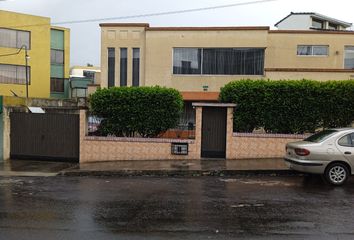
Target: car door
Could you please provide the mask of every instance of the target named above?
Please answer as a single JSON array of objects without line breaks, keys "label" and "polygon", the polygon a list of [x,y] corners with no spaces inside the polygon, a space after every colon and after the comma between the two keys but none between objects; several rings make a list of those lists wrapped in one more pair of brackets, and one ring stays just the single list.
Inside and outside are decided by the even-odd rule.
[{"label": "car door", "polygon": [[338,140],[337,143],[337,147],[339,150],[343,155],[350,163],[353,167],[354,165],[354,133],[350,133],[350,134],[345,135]]}]

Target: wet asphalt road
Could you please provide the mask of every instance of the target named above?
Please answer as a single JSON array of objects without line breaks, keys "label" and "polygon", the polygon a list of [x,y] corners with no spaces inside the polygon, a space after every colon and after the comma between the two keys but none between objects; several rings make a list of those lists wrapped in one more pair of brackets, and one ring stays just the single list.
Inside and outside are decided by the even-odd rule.
[{"label": "wet asphalt road", "polygon": [[152,178],[146,177],[124,178],[63,177],[37,178],[33,177],[21,178],[0,178],[0,239],[205,239],[354,239],[354,178],[350,179],[346,186],[334,188],[323,183],[320,177],[282,176],[254,176],[250,177],[240,176],[229,178],[207,177],[185,178]]}]

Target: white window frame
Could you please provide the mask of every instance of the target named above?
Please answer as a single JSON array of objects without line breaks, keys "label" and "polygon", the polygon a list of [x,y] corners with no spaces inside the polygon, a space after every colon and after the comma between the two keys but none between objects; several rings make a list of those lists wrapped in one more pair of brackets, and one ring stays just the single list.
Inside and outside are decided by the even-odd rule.
[{"label": "white window frame", "polygon": [[[312,45],[304,44],[300,44],[298,45],[297,46],[296,51],[297,51],[296,53],[298,57],[328,57],[329,55],[329,45]],[[311,54],[307,55],[305,55],[299,54],[299,47],[311,47]],[[327,54],[321,55],[323,54],[314,54],[314,49],[317,47],[326,47],[327,49]]]}]

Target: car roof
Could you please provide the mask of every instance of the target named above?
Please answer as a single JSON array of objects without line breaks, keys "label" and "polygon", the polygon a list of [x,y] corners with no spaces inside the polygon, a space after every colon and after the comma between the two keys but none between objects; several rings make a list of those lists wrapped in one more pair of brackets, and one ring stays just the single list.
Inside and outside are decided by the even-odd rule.
[{"label": "car roof", "polygon": [[346,128],[333,128],[328,130],[334,130],[340,132],[347,132],[354,131],[354,128],[348,128],[350,127]]}]

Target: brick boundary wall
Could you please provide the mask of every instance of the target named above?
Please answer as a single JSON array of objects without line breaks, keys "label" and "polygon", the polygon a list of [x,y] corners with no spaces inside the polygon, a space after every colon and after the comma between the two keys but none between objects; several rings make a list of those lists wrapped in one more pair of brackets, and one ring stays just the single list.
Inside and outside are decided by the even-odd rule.
[{"label": "brick boundary wall", "polygon": [[[201,159],[201,136],[202,108],[196,108],[196,135],[194,140],[186,139],[147,138],[104,137],[92,136],[87,136],[87,120],[86,111],[80,110],[80,163],[89,162],[111,161],[128,160],[196,160]],[[227,115],[227,131],[226,138],[227,142],[226,151],[226,158],[230,160],[262,158],[281,158],[284,156],[286,143],[300,140],[305,138],[309,135],[283,134],[265,134],[243,133],[232,133],[233,109],[229,108]],[[175,155],[171,154],[171,143],[188,143],[189,147],[188,155]]]},{"label": "brick boundary wall", "polygon": [[243,159],[266,158],[282,158],[285,153],[285,148],[286,144],[290,142],[299,141],[305,138],[310,135],[290,134],[265,134],[243,133],[233,133],[232,142],[232,149],[229,156],[229,159]]},{"label": "brick boundary wall", "polygon": [[[86,111],[82,110],[80,112],[80,163],[109,161],[130,160],[187,160],[200,159],[200,144],[198,140],[169,139],[157,138],[136,138],[114,137],[107,137],[87,136],[87,120]],[[171,154],[171,143],[188,143],[189,147],[188,155],[175,155]],[[199,130],[197,134],[201,134]],[[199,118],[201,114],[199,113]]]}]

